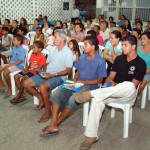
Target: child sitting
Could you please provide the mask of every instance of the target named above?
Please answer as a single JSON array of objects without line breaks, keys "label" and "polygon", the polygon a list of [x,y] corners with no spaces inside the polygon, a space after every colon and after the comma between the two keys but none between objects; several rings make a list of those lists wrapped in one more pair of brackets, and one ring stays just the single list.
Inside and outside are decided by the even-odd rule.
[{"label": "child sitting", "polygon": [[[6,95],[5,94],[4,99],[6,99],[10,97],[11,95],[11,85],[10,78],[9,74],[16,71],[22,70],[24,67],[25,59],[26,51],[22,46],[23,37],[20,35],[18,34],[14,36],[13,42],[14,46],[12,50],[12,54],[11,55],[12,57],[9,64],[5,64],[1,66],[1,71],[3,70],[4,77],[8,86],[8,90],[6,91]],[[0,75],[0,93],[1,93],[5,92],[4,89],[5,88],[2,80],[1,73]]]},{"label": "child sitting", "polygon": [[14,105],[19,103],[22,102],[27,99],[24,92],[24,87],[22,86],[22,82],[28,78],[29,78],[37,74],[37,71],[43,67],[45,64],[46,66],[46,57],[40,52],[43,50],[44,46],[42,42],[40,41],[35,41],[33,45],[33,51],[30,57],[29,62],[29,66],[25,69],[20,72],[14,76],[16,84],[19,90],[19,91],[16,97],[11,100],[10,101],[11,104],[15,104]]},{"label": "child sitting", "polygon": [[2,30],[2,42],[0,44],[0,55],[6,65],[7,61],[6,58],[3,54],[3,52],[1,55],[1,51],[2,52],[9,50],[11,45],[11,40],[12,40],[10,36],[8,35],[8,31],[9,31],[8,27],[3,27]]}]

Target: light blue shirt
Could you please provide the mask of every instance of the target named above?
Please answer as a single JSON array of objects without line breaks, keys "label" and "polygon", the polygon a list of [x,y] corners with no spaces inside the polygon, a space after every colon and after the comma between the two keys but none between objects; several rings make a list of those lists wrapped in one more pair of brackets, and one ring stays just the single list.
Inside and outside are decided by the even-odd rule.
[{"label": "light blue shirt", "polygon": [[[115,53],[122,52],[122,42],[118,42],[120,43],[117,45],[118,46],[114,48],[114,51]],[[112,55],[111,52],[111,42],[109,41],[107,41],[105,48],[109,49],[108,50],[108,55],[112,56],[110,55]]]},{"label": "light blue shirt", "polygon": [[[66,68],[72,68],[73,64],[73,54],[71,50],[70,50],[68,46],[65,46],[63,49],[59,50],[58,49],[55,45],[50,51],[50,52],[47,59],[47,63],[48,63],[46,72],[49,73],[53,74],[66,70]],[[67,76],[61,76],[62,79],[65,80]]]},{"label": "light blue shirt", "polygon": [[25,62],[26,51],[22,46],[21,44],[21,46],[17,48],[17,47],[14,46],[12,50],[12,58],[10,62],[10,63],[14,63],[20,60],[21,60],[21,63],[15,66],[18,66],[16,67],[22,70],[24,68]]},{"label": "light blue shirt", "polygon": [[143,54],[142,47],[141,45],[139,48],[138,46],[138,56],[142,58],[146,63],[147,69],[150,69],[150,53],[145,54],[144,52]]}]

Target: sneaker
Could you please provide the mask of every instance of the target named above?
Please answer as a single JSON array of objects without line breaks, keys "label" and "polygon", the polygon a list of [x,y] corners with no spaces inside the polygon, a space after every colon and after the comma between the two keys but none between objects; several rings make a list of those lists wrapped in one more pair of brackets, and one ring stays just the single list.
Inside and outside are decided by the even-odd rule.
[{"label": "sneaker", "polygon": [[92,97],[91,98],[91,94],[90,91],[86,91],[86,92],[77,93],[75,96],[75,101],[79,103],[82,103],[90,101]]},{"label": "sneaker", "polygon": [[92,144],[98,141],[98,138],[96,137],[86,137],[83,142],[82,142],[80,146],[80,150],[87,150],[91,148]]}]

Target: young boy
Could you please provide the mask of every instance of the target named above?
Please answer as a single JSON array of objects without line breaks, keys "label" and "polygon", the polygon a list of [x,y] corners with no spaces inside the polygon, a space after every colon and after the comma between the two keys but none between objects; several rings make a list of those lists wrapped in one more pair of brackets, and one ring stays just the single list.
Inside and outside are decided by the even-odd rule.
[{"label": "young boy", "polygon": [[[4,99],[6,99],[10,97],[12,91],[11,90],[11,85],[10,78],[9,74],[12,72],[18,71],[23,69],[24,67],[25,59],[26,51],[22,46],[23,37],[22,36],[17,34],[18,35],[15,35],[13,40],[14,46],[12,50],[12,52],[11,56],[12,56],[10,63],[2,65],[1,67],[1,71],[3,70],[4,77],[8,86],[8,88],[6,92],[6,96],[5,94]],[[0,93],[3,93],[5,88],[2,80],[1,73],[0,75]]]},{"label": "young boy", "polygon": [[[103,78],[107,76],[106,69],[106,62],[97,54],[98,42],[97,38],[91,37],[86,37],[84,41],[84,50],[85,54],[82,55],[79,60],[76,66],[77,70],[77,71],[74,78],[74,82],[84,83],[83,84],[85,85],[81,88],[80,92],[86,91],[91,89],[92,90],[97,89],[99,84],[102,82]],[[58,126],[67,118],[71,115],[73,111],[75,111],[78,107],[79,106],[75,101],[74,96],[75,98],[76,93],[70,90],[63,89],[60,87],[52,94],[52,98],[51,99],[53,103],[52,104],[52,117],[50,125],[46,128],[44,130],[43,134],[41,134],[42,137],[49,136],[56,134],[60,131],[59,130]],[[60,109],[63,110],[60,116],[59,117]]]},{"label": "young boy", "polygon": [[41,53],[42,49],[43,51],[44,45],[41,41],[35,41],[33,45],[33,51],[30,57],[29,62],[29,66],[25,69],[20,72],[14,76],[16,84],[19,90],[19,91],[16,97],[11,100],[10,101],[11,104],[17,104],[27,99],[23,90],[24,90],[24,87],[22,86],[22,82],[28,78],[29,78],[37,74],[37,72],[40,68],[41,70],[43,66],[46,65],[46,57]]},{"label": "young boy", "polygon": [[6,58],[1,52],[2,52],[6,51],[10,49],[12,39],[11,38],[8,34],[9,29],[7,28],[9,27],[3,27],[2,30],[2,40],[0,44],[0,51],[0,55],[6,65],[7,61]]}]

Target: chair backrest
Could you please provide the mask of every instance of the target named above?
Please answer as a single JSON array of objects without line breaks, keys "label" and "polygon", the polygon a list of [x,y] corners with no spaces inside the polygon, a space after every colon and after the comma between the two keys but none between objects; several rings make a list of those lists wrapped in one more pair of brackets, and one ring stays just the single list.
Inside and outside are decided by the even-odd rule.
[{"label": "chair backrest", "polygon": [[84,51],[84,42],[79,42],[78,45],[79,45],[79,49],[81,54],[82,55]]},{"label": "chair backrest", "polygon": [[100,45],[99,44],[99,48],[98,52],[101,57],[103,57],[103,55],[105,47]]},{"label": "chair backrest", "polygon": [[27,45],[22,45],[23,47],[26,51],[25,59],[24,68],[25,68],[27,64],[27,60],[29,48]]},{"label": "chair backrest", "polygon": [[34,31],[30,31],[32,32],[28,32],[26,36],[26,37],[29,41],[29,45],[33,45],[35,34],[36,36],[36,32]]}]

